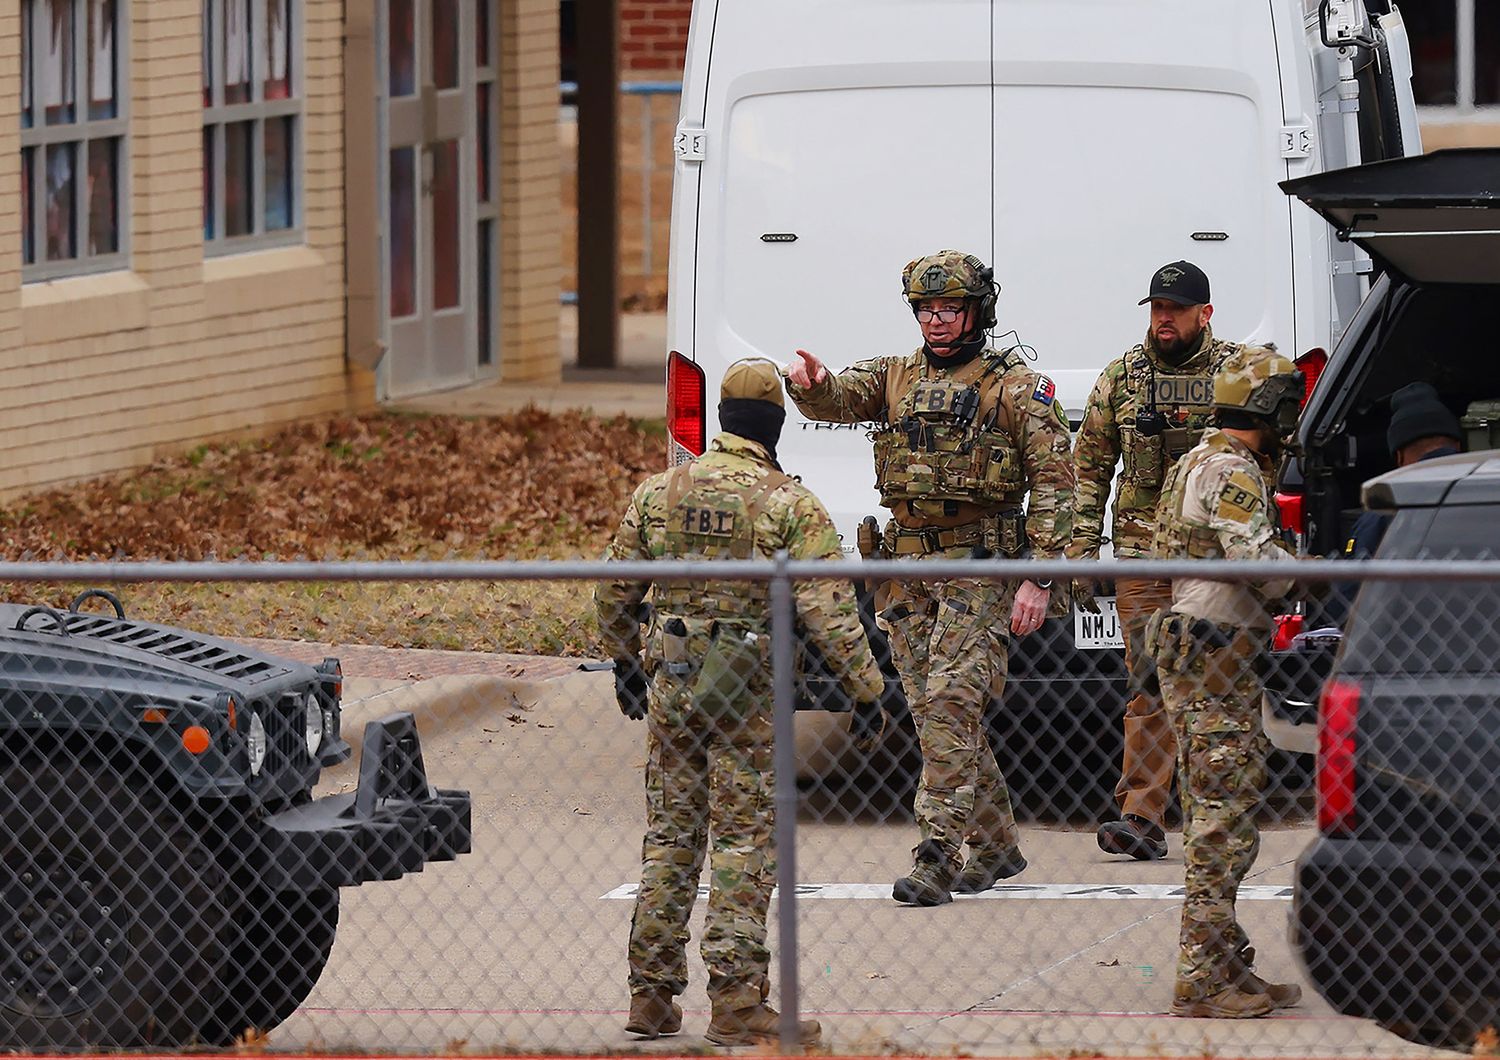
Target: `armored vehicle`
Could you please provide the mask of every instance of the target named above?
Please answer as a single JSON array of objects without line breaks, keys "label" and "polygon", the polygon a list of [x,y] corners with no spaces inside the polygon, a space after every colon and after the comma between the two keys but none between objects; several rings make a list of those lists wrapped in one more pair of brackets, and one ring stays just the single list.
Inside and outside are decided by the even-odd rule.
[{"label": "armored vehicle", "polygon": [[[352,750],[341,734],[342,671],[336,658],[311,666],[268,655],[228,641],[127,618],[117,597],[89,589],[68,610],[0,604],[0,1050],[132,1048],[229,1043],[249,1030],[264,1031],[284,1021],[308,995],[328,960],[337,927],[340,888],[399,876],[470,850],[469,792],[434,790],[426,780],[416,725],[409,713],[372,721],[365,726],[356,792],[313,798],[321,769],[348,760]],[[80,609],[92,597],[109,603],[112,614]]]}]

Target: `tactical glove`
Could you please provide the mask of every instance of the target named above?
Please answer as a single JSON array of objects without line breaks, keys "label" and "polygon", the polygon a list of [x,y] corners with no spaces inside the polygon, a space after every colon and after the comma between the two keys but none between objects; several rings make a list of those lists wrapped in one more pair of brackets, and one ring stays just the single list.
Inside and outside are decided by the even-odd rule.
[{"label": "tactical glove", "polygon": [[865,701],[854,704],[850,720],[849,734],[855,748],[862,754],[868,754],[874,750],[885,730],[885,715],[879,701]]},{"label": "tactical glove", "polygon": [[647,715],[649,682],[638,659],[631,657],[615,660],[614,671],[616,699],[622,714],[630,720],[643,720]]},{"label": "tactical glove", "polygon": [[1095,597],[1095,582],[1091,579],[1074,579],[1071,586],[1074,603],[1078,611],[1093,614],[1101,614],[1101,609]]}]

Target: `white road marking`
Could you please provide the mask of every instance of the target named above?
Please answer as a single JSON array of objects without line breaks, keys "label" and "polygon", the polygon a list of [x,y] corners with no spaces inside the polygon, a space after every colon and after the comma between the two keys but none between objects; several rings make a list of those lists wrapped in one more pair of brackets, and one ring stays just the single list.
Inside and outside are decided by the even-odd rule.
[{"label": "white road marking", "polygon": [[[1035,900],[1124,900],[1181,901],[1185,889],[1179,885],[1122,885],[1073,883],[1069,884],[1001,884],[977,895],[954,895],[956,901],[1014,899]],[[810,883],[798,885],[797,896],[802,899],[821,900],[891,900],[891,885],[868,883]],[[1283,901],[1292,899],[1292,886],[1245,885],[1238,888],[1239,901]],[[639,884],[623,884],[600,896],[600,900],[635,900]],[[701,899],[708,895],[708,886],[699,884],[698,895]]]}]

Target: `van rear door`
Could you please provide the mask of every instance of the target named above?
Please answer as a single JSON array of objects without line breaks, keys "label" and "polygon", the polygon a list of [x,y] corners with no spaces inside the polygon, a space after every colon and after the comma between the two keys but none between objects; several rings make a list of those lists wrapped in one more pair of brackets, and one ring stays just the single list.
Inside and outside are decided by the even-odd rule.
[{"label": "van rear door", "polygon": [[[789,361],[798,347],[815,352],[836,371],[864,357],[910,353],[922,341],[900,290],[899,274],[906,261],[946,246],[991,255],[989,137],[989,4],[975,0],[720,0],[716,6],[704,121],[706,149],[699,170],[693,348],[674,347],[702,364],[712,392],[728,363],[747,355]],[[781,459],[827,503],[851,547],[853,526],[863,514],[878,511],[868,442],[862,429],[808,423],[791,407],[781,446]]]},{"label": "van rear door", "polygon": [[1195,262],[1211,277],[1215,332],[1225,338],[1296,343],[1290,213],[1274,185],[1288,174],[1278,146],[1283,112],[1275,11],[1285,0],[1112,0],[1108,4],[1024,0],[997,4],[994,28],[994,95],[997,276],[1009,286],[1001,301],[1001,328],[1014,327],[1040,351],[1038,367],[1054,378],[1061,401],[1076,419],[1104,364],[1144,338],[1148,314],[1138,306],[1157,267],[1179,258]]}]

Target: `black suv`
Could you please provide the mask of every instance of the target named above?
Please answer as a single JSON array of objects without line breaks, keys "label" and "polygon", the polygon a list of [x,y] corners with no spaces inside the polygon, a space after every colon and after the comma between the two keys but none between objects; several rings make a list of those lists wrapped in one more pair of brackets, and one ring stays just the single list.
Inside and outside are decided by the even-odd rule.
[{"label": "black suv", "polygon": [[[1378,277],[1331,355],[1320,349],[1304,352],[1297,361],[1309,378],[1309,394],[1298,428],[1300,454],[1283,466],[1277,495],[1283,526],[1295,534],[1302,552],[1316,556],[1341,555],[1359,514],[1361,484],[1393,468],[1385,437],[1393,392],[1414,381],[1429,381],[1456,416],[1463,417],[1473,402],[1500,400],[1500,363],[1489,312],[1500,296],[1500,149],[1466,149],[1373,163],[1284,182],[1280,186],[1328,219],[1337,238],[1353,242],[1366,252]],[[1315,749],[1318,696],[1337,649],[1337,636],[1317,632],[1343,626],[1351,604],[1347,585],[1308,595],[1301,613],[1285,619],[1267,680],[1266,731],[1282,750],[1310,753]],[[1292,641],[1299,629],[1310,635]]]},{"label": "black suv", "polygon": [[1475,400],[1500,399],[1500,366],[1492,314],[1500,293],[1500,149],[1463,149],[1374,163],[1283,182],[1281,187],[1327,218],[1338,239],[1354,242],[1371,256],[1370,267],[1381,273],[1330,356],[1320,349],[1305,353],[1298,362],[1314,382],[1299,425],[1300,460],[1290,462],[1281,479],[1282,524],[1300,533],[1305,552],[1322,556],[1341,554],[1360,509],[1361,484],[1394,467],[1385,440],[1392,394],[1410,382],[1429,381],[1456,416],[1462,417]]},{"label": "black suv", "polygon": [[[1500,580],[1493,581],[1367,582],[1357,596],[1334,672],[1323,690],[1318,741],[1319,838],[1298,858],[1293,913],[1294,944],[1319,991],[1338,1011],[1372,1020],[1418,1043],[1468,1049],[1485,1027],[1500,1027],[1500,621]],[[1500,561],[1500,450],[1430,460],[1378,477],[1363,489],[1367,506],[1394,514],[1378,559],[1464,559]]]}]

